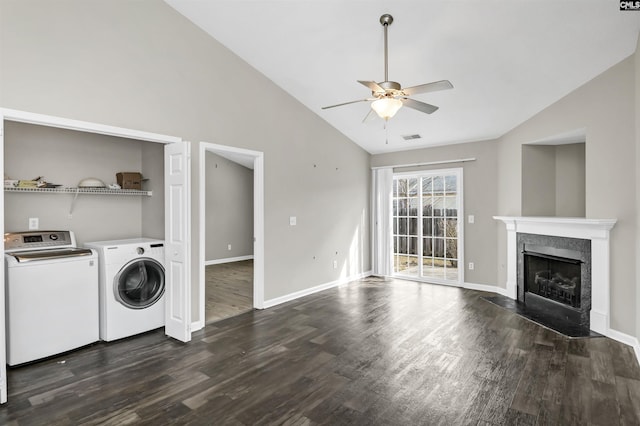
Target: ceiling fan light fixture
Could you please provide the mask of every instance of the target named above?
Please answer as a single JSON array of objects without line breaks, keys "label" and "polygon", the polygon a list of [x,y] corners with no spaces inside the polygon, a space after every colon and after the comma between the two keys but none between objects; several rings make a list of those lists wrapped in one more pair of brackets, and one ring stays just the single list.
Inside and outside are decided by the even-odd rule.
[{"label": "ceiling fan light fixture", "polygon": [[379,117],[386,120],[393,117],[402,106],[404,104],[399,99],[384,97],[375,101],[371,104],[371,108],[376,112]]}]

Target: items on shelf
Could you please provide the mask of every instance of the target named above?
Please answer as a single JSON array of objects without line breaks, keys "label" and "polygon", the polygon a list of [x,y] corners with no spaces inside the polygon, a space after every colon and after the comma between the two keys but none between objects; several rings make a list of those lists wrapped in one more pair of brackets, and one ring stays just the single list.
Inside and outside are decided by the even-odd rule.
[{"label": "items on shelf", "polygon": [[131,189],[142,190],[142,174],[138,172],[119,172],[116,174],[117,184],[123,189]]},{"label": "items on shelf", "polygon": [[20,188],[56,188],[62,186],[55,184],[49,183],[44,180],[44,177],[40,176],[34,179],[30,180],[16,180],[12,179],[7,175],[5,173],[4,187],[7,188],[15,187]]}]

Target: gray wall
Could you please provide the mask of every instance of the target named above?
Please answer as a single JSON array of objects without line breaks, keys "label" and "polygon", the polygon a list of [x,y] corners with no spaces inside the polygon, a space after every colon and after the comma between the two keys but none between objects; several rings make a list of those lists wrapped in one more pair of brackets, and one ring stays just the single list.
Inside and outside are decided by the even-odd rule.
[{"label": "gray wall", "polygon": [[[242,256],[253,255],[253,170],[207,151],[205,160],[206,176],[206,190],[205,225],[206,229],[205,252],[205,260],[209,261]],[[230,243],[232,250],[227,250]]]},{"label": "gray wall", "polygon": [[[395,171],[426,170],[463,167],[464,197],[464,208],[465,220],[464,227],[465,263],[474,262],[474,270],[465,269],[465,282],[475,284],[496,285],[497,278],[495,265],[497,261],[495,247],[497,243],[496,238],[498,225],[492,217],[497,211],[497,196],[496,192],[497,182],[497,146],[495,141],[478,142],[383,154],[373,155],[371,162],[372,166],[385,166],[426,162],[455,160],[474,157],[477,161],[437,165],[425,167],[396,169]],[[475,219],[474,224],[468,224],[468,215],[474,215]]]},{"label": "gray wall", "polygon": [[144,237],[160,239],[164,239],[164,215],[165,211],[164,206],[164,144],[147,142],[142,144],[141,151],[141,171],[144,179],[142,183],[142,188],[153,192],[153,197],[143,197],[141,200],[141,207],[142,223],[141,232]]},{"label": "gray wall", "polygon": [[551,146],[533,145],[523,145],[522,150],[522,216],[555,216],[556,206],[555,188],[556,182],[556,178],[555,147]]},{"label": "gray wall", "polygon": [[575,143],[559,145],[522,145],[522,216],[531,216],[585,217],[585,197],[586,193],[585,180],[585,143]]},{"label": "gray wall", "polygon": [[[587,129],[585,146],[586,218],[615,218],[619,220],[611,232],[611,328],[630,335],[636,335],[636,244],[637,226],[636,195],[638,190],[636,178],[636,101],[635,87],[638,71],[635,65],[636,58],[630,57],[614,66],[501,137],[498,144],[498,215],[521,216],[522,194],[522,145],[554,136],[569,133],[577,129]],[[498,284],[503,287],[506,280],[506,231],[501,226],[498,238]]]},{"label": "gray wall", "polygon": [[[122,171],[141,171],[145,177],[153,178],[143,187],[154,191],[152,197],[102,195],[79,195],[75,201],[73,211],[70,215],[74,194],[5,193],[4,223],[6,231],[23,231],[28,229],[28,217],[39,217],[40,229],[68,229],[74,231],[79,243],[106,239],[139,237],[143,235],[163,238],[165,225],[143,220],[146,203],[164,205],[162,146],[159,144],[8,121],[5,125],[5,173],[14,179],[31,179],[43,175],[46,181],[68,187],[76,187],[82,178],[95,177],[108,184],[116,181],[116,173]],[[146,156],[143,152],[159,152],[160,156]]]},{"label": "gray wall", "polygon": [[[200,141],[250,149],[265,152],[265,296],[267,300],[336,280],[350,274],[370,270],[369,251],[369,154],[356,145],[258,72],[160,0],[90,2],[78,0],[62,2],[34,1],[3,1],[0,16],[0,80],[1,106],[10,108],[182,137],[192,143],[192,293],[194,297],[193,314],[197,315],[197,299],[199,243],[204,236],[198,228],[198,165]],[[293,215],[298,216],[298,226],[290,227],[288,218]],[[332,265],[334,258],[340,264],[337,270]],[[224,84],[233,87],[232,91],[225,90]]]},{"label": "gray wall", "polygon": [[556,216],[563,217],[585,217],[586,211],[586,187],[585,174],[586,148],[584,143],[560,145],[555,147],[555,161],[556,167],[555,174],[556,178],[555,193]]}]

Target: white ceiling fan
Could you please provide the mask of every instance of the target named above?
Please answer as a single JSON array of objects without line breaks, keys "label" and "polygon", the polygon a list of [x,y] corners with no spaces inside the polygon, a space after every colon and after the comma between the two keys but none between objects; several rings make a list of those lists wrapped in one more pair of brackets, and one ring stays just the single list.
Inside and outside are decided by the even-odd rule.
[{"label": "white ceiling fan", "polygon": [[404,106],[417,110],[424,113],[430,114],[436,111],[439,107],[409,98],[413,95],[448,89],[452,89],[453,85],[447,80],[443,80],[410,87],[403,89],[400,83],[388,80],[388,60],[387,31],[388,27],[393,21],[393,17],[389,14],[384,14],[379,18],[384,30],[384,81],[380,82],[358,80],[359,83],[371,89],[371,97],[324,107],[321,109],[327,109],[355,103],[372,101],[371,109],[363,121],[366,121],[373,110],[382,118],[386,120],[394,116],[399,109]]}]

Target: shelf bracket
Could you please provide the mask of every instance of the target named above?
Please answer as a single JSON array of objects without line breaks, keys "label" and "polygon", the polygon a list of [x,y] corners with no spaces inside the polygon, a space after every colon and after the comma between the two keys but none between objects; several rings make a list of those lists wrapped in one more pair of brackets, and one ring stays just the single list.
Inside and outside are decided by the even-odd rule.
[{"label": "shelf bracket", "polygon": [[75,193],[70,206],[69,215],[70,217],[73,213],[74,207],[79,194],[80,190],[78,187]]}]

